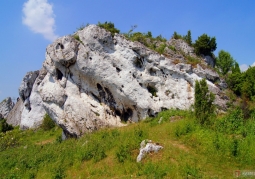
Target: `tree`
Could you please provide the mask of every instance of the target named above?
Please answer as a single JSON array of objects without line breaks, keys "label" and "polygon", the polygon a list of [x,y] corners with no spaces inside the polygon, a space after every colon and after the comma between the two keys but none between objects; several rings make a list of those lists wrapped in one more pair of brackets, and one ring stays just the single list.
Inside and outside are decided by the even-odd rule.
[{"label": "tree", "polygon": [[243,73],[242,75],[241,71],[239,67],[239,64],[236,62],[235,62],[231,69],[231,73],[227,75],[226,81],[228,85],[228,86],[235,94],[240,96],[241,94],[242,85],[243,79]]},{"label": "tree", "polygon": [[191,46],[192,44],[191,31],[190,30],[188,31],[186,36],[184,36],[184,40]]},{"label": "tree", "polygon": [[195,101],[194,105],[195,115],[198,122],[202,125],[203,125],[209,122],[209,120],[210,116],[214,114],[215,110],[215,105],[213,104],[215,97],[215,95],[209,91],[206,80],[204,79],[200,80],[202,81],[196,81],[195,86]]},{"label": "tree", "polygon": [[216,59],[216,65],[222,75],[226,75],[230,70],[232,66],[233,66],[235,61],[234,60],[231,55],[227,52],[223,50],[221,50],[220,52],[219,50],[218,57]]},{"label": "tree", "polygon": [[212,38],[207,35],[208,34],[204,34],[200,36],[199,36],[197,40],[195,41],[194,48],[195,52],[197,55],[201,55],[202,54],[206,56],[207,55],[211,55],[212,52],[216,50],[217,46],[216,39],[215,37]]},{"label": "tree", "polygon": [[243,75],[243,79],[241,87],[241,90],[242,96],[247,98],[251,100],[254,100],[255,98],[255,77],[254,79],[255,75],[255,67],[249,67],[247,71],[245,71]]}]

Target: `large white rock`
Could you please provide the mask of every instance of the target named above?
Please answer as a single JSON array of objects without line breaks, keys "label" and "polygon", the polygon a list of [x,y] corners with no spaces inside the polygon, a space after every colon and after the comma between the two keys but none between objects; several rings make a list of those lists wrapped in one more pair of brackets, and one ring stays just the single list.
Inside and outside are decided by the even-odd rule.
[{"label": "large white rock", "polygon": [[156,152],[156,154],[159,150],[163,149],[163,147],[156,143],[154,143],[150,140],[146,139],[147,140],[143,140],[140,145],[140,151],[138,156],[137,157],[137,162],[141,162],[142,159],[149,153]]},{"label": "large white rock", "polygon": [[[221,91],[212,83],[219,78],[218,74],[209,69],[195,68],[188,64],[174,64],[172,59],[167,58],[149,49],[137,42],[131,42],[127,40],[121,35],[116,34],[113,38],[111,33],[95,25],[90,25],[75,34],[79,36],[80,42],[71,36],[65,36],[58,39],[53,43],[47,47],[46,58],[43,67],[46,73],[39,86],[34,87],[31,95],[29,99],[31,104],[32,93],[36,93],[37,98],[41,97],[44,107],[47,112],[64,130],[64,132],[72,136],[79,136],[88,131],[92,131],[103,127],[124,125],[121,121],[137,121],[145,119],[148,116],[152,116],[163,109],[168,108],[188,109],[194,102],[194,91],[195,81],[206,77],[209,87],[219,95]],[[219,97],[217,103],[224,107],[225,101]],[[22,124],[30,125],[27,121]],[[29,113],[25,113],[27,117]]]}]

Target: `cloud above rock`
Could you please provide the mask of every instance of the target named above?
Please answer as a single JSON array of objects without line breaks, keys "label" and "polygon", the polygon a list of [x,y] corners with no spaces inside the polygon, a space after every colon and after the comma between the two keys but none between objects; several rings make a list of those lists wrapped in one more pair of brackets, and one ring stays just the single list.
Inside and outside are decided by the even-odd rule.
[{"label": "cloud above rock", "polygon": [[247,70],[249,66],[247,64],[243,64],[241,65],[240,66],[240,70],[243,72]]},{"label": "cloud above rock", "polygon": [[49,4],[47,0],[29,0],[23,4],[23,14],[22,23],[27,26],[29,27],[29,29],[35,33],[38,33],[43,35],[45,39],[52,41],[56,39],[58,36],[54,33],[55,27],[55,16],[53,10],[53,5]]},{"label": "cloud above rock", "polygon": [[248,66],[249,65],[245,64],[240,65],[240,70],[243,72],[247,70],[250,66],[252,67],[255,66],[255,61],[252,65]]}]

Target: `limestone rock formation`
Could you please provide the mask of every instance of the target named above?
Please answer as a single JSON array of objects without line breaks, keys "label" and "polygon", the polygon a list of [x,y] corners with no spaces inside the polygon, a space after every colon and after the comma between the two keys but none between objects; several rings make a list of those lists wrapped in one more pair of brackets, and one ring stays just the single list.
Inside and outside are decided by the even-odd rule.
[{"label": "limestone rock formation", "polygon": [[11,124],[14,126],[20,126],[21,129],[34,128],[38,127],[42,122],[43,118],[46,113],[44,109],[41,97],[39,94],[38,87],[46,74],[46,71],[43,69],[39,71],[28,72],[23,79],[19,88],[19,92],[20,98],[13,109],[10,113],[7,118],[7,123]]},{"label": "limestone rock formation", "polygon": [[7,117],[7,123],[12,125],[13,126],[19,126],[21,121],[21,116],[24,106],[24,105],[23,101],[19,99],[13,108],[10,112]]},{"label": "limestone rock formation", "polygon": [[156,152],[156,153],[160,150],[164,148],[158,144],[151,141],[152,140],[145,139],[147,140],[143,140],[140,145],[140,151],[138,156],[137,157],[137,162],[141,162],[142,159],[149,153]]},{"label": "limestone rock formation", "polygon": [[[22,113],[22,116],[29,116],[29,110],[35,109],[34,104],[40,106],[40,99],[42,99],[44,108],[51,118],[57,122],[67,134],[74,136],[80,136],[86,132],[109,126],[121,126],[125,125],[120,121],[132,121],[136,122],[144,119],[148,116],[152,116],[163,109],[169,108],[188,109],[194,102],[194,93],[195,81],[206,77],[209,88],[216,94],[216,104],[224,109],[226,101],[224,95],[218,87],[213,83],[220,79],[218,74],[210,69],[198,65],[194,68],[191,64],[176,63],[176,58],[166,57],[151,50],[139,43],[126,40],[124,36],[117,34],[113,37],[111,33],[95,25],[91,25],[76,33],[76,39],[72,36],[65,36],[58,39],[46,48],[46,59],[43,64],[43,72],[38,82],[35,82],[33,88],[27,85],[32,92],[20,89],[20,93],[26,107]],[[27,126],[31,126],[31,122],[33,116],[21,120],[22,125]],[[181,45],[180,47],[185,53],[192,54],[192,48]],[[30,80],[34,81],[34,78],[32,74]]]},{"label": "limestone rock formation", "polygon": [[0,113],[2,118],[6,118],[7,117],[9,113],[12,109],[14,107],[14,103],[10,97],[7,97],[7,98],[3,100],[0,104]]}]

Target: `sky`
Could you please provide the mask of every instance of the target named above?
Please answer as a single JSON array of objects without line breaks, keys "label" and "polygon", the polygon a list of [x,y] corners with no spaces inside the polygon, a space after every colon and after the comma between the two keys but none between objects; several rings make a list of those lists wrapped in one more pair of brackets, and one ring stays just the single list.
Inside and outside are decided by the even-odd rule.
[{"label": "sky", "polygon": [[185,35],[190,29],[193,42],[201,35],[205,33],[212,37],[216,37],[217,49],[214,53],[217,57],[219,50],[224,50],[230,53],[235,60],[239,63],[240,67],[244,70],[253,65],[255,61],[255,0],[249,0],[242,1],[218,0],[139,0],[77,0],[75,1],[65,0],[1,0],[0,4],[0,102],[7,97],[18,98],[18,89],[24,76],[27,72],[41,69],[45,56],[46,47],[50,44],[57,38],[65,35],[72,34],[82,25],[91,24],[96,24],[99,22],[111,21],[123,33],[128,32],[134,24],[138,26],[134,31],[145,32],[151,31],[153,36],[161,35],[167,39],[170,39],[175,30],[178,34]]}]

